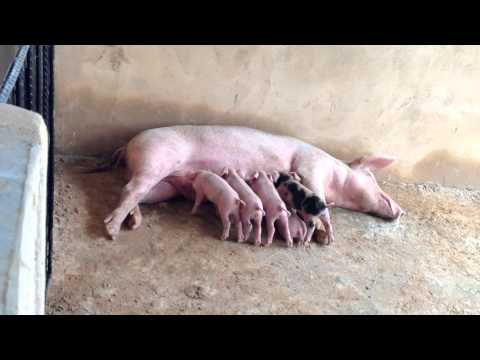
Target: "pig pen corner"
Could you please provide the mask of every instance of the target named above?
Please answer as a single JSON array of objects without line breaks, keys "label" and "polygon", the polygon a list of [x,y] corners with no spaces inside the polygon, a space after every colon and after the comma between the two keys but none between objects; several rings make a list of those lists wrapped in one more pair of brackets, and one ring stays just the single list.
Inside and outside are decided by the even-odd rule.
[{"label": "pig pen corner", "polygon": [[[451,108],[471,109],[465,100],[478,95],[473,82],[480,80],[460,68],[452,76],[441,70],[457,59],[480,60],[476,47],[420,46],[113,46],[64,46],[56,46],[56,114],[53,233],[53,270],[46,311],[50,314],[475,314],[480,312],[480,266],[477,259],[480,248],[480,159],[473,155],[479,133],[477,115],[463,110],[461,123]],[[387,221],[361,213],[335,208],[330,213],[335,236],[334,242],[326,247],[315,243],[309,248],[288,248],[277,238],[271,247],[261,247],[220,240],[221,224],[212,206],[202,205],[198,215],[191,216],[192,201],[178,200],[142,206],[143,223],[134,231],[124,226],[115,241],[108,240],[103,219],[116,206],[125,182],[125,168],[89,174],[83,171],[99,164],[98,155],[106,155],[144,129],[184,124],[199,125],[240,125],[301,139],[345,160],[372,153],[387,153],[405,161],[377,178],[379,184],[407,213],[398,220]],[[417,82],[419,72],[426,74],[422,85]],[[334,60],[349,58],[337,67]],[[444,84],[455,84],[453,90]]]}]

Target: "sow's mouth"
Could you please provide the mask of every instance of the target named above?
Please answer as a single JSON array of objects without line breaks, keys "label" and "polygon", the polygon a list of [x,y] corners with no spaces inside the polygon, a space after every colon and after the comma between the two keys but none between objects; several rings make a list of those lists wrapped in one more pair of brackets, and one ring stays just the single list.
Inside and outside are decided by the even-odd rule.
[{"label": "sow's mouth", "polygon": [[404,214],[400,213],[398,216],[394,217],[382,215],[372,212],[366,212],[366,214],[374,217],[382,219],[386,221],[393,221],[401,217]]}]

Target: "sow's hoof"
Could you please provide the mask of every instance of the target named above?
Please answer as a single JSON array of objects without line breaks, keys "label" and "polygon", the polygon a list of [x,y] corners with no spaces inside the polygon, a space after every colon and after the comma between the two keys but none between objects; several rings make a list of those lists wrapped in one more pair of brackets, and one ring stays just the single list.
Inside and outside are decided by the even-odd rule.
[{"label": "sow's hoof", "polygon": [[129,229],[134,230],[138,229],[142,223],[142,215],[139,208],[138,207],[136,208],[130,212],[127,218],[127,225]]},{"label": "sow's hoof", "polygon": [[111,240],[115,240],[119,233],[121,228],[122,223],[117,220],[114,215],[115,214],[110,214],[104,221],[107,233],[109,236]]}]

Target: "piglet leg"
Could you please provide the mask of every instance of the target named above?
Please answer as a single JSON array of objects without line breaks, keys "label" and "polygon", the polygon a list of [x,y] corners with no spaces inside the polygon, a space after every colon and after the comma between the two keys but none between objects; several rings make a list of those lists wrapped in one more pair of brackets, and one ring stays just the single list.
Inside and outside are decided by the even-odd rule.
[{"label": "piglet leg", "polygon": [[287,247],[293,247],[293,239],[292,239],[288,223],[288,218],[286,214],[287,213],[283,213],[279,216],[278,220],[278,224],[282,229],[281,234],[285,234],[286,239]]},{"label": "piglet leg", "polygon": [[254,221],[255,226],[254,241],[255,246],[260,246],[261,244],[261,218],[255,218]]},{"label": "piglet leg", "polygon": [[276,219],[271,217],[267,217],[266,219],[267,235],[267,241],[266,246],[270,246],[272,244],[275,231],[275,229],[274,224]]},{"label": "piglet leg", "polygon": [[303,246],[305,247],[309,247],[311,242],[311,240],[315,230],[315,225],[313,221],[307,223],[307,231],[305,237],[303,241]]},{"label": "piglet leg", "polygon": [[221,239],[225,242],[228,238],[230,233],[231,224],[229,216],[227,214],[221,216],[223,227],[223,231]]},{"label": "piglet leg", "polygon": [[333,229],[330,218],[328,209],[326,209],[323,214],[320,215],[320,219],[325,229],[326,233],[326,239],[325,244],[327,245],[331,244],[334,240]]},{"label": "piglet leg", "polygon": [[242,221],[242,228],[244,232],[244,235],[245,241],[249,239],[253,227],[250,219],[244,219],[244,221]]},{"label": "piglet leg", "polygon": [[196,214],[200,205],[201,205],[205,198],[205,196],[201,190],[195,189],[196,196],[195,199],[194,208],[193,206],[191,214],[194,215]]},{"label": "piglet leg", "polygon": [[246,239],[243,232],[243,228],[241,220],[237,217],[236,216],[235,221],[237,232],[237,241],[240,242],[244,242]]}]

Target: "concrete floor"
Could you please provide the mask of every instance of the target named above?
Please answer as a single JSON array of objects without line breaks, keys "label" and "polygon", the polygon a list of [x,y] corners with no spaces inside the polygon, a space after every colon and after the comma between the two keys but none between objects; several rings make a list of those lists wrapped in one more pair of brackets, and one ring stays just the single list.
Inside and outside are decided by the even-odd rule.
[{"label": "concrete floor", "polygon": [[212,208],[204,206],[200,216],[190,216],[191,202],[180,201],[154,206],[143,206],[144,224],[136,231],[123,231],[116,241],[106,241],[102,219],[116,203],[123,182],[123,170],[88,175],[77,173],[92,162],[57,158],[56,182],[53,281],[49,291],[48,310],[49,314],[465,314],[480,313],[480,191],[451,189],[432,184],[380,184],[409,213],[398,223],[390,223],[365,215],[337,209],[333,210],[332,218],[337,242],[327,247],[315,244],[309,249],[287,249],[282,241],[276,241],[270,249],[218,240],[221,228]]}]

